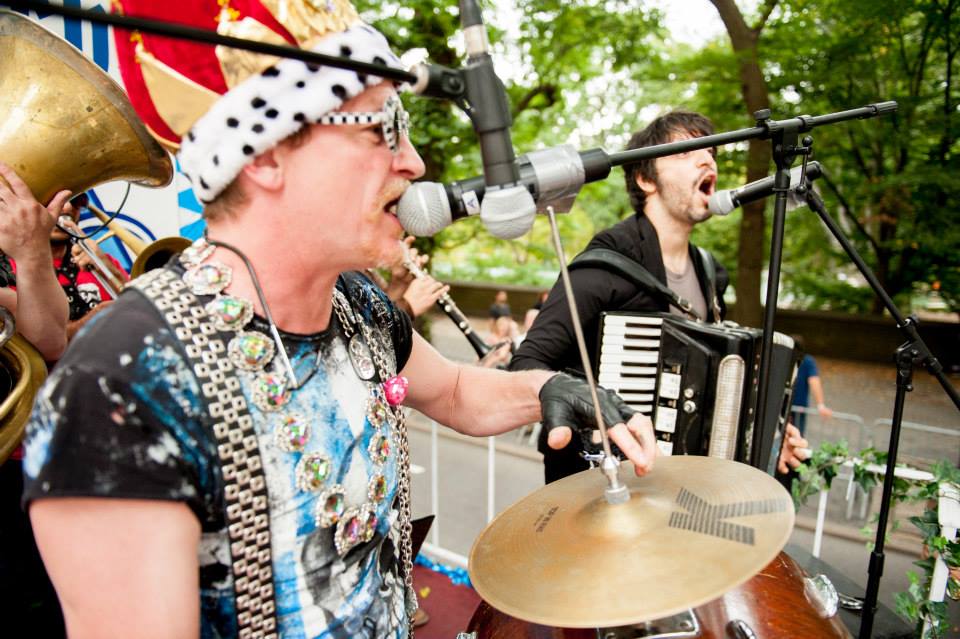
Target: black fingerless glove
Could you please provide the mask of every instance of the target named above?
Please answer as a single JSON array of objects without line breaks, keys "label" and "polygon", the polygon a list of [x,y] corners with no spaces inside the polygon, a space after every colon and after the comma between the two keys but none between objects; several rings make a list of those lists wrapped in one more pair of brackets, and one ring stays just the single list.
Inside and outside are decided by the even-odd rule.
[{"label": "black fingerless glove", "polygon": [[[596,423],[594,408],[589,387],[585,380],[566,373],[557,373],[544,384],[539,393],[542,414],[541,421],[548,434],[554,428],[565,426],[570,427],[579,435],[583,450],[594,455],[602,450],[601,444],[593,442],[592,433],[599,428]],[[598,387],[598,397],[605,426],[609,429],[615,424],[628,421],[637,411],[631,408],[614,392]],[[614,454],[621,458],[625,456],[610,443]]]}]

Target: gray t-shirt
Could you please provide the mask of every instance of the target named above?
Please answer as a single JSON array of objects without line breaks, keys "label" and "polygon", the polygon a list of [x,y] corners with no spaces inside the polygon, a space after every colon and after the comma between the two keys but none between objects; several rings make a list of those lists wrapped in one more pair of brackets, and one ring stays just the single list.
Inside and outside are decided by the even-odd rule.
[{"label": "gray t-shirt", "polygon": [[[683,273],[678,274],[665,267],[668,287],[676,294],[690,302],[694,310],[700,319],[705,319],[707,315],[707,305],[700,286],[692,260],[688,259]],[[671,305],[669,310],[670,314],[686,317],[685,313]]]}]

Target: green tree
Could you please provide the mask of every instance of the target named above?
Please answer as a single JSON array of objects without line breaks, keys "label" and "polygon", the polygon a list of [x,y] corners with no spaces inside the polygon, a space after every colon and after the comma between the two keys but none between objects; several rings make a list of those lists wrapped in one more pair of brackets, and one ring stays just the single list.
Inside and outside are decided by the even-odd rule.
[{"label": "green tree", "polygon": [[[661,34],[657,13],[637,9],[629,2],[538,2],[524,0],[508,13],[488,4],[483,6],[497,66],[505,82],[514,118],[513,141],[518,153],[564,143],[580,147],[622,145],[635,123],[637,90],[629,79],[655,55]],[[426,180],[456,180],[477,174],[482,170],[475,136],[467,118],[451,103],[425,99],[409,99],[408,104],[413,123],[411,135],[427,166]],[[456,68],[464,65],[463,55],[451,45],[459,29],[457,7],[448,2],[419,0],[403,5],[357,3],[364,16],[384,31],[398,50],[425,48],[433,62]],[[466,258],[485,268],[495,264],[544,265],[557,269],[545,221],[538,219],[533,232],[515,241],[496,240],[487,233],[478,220],[468,220],[449,227],[420,247],[460,262]],[[630,210],[618,173],[605,183],[586,186],[571,216],[561,216],[561,230],[570,255],[579,250],[594,232],[615,222]],[[584,132],[584,123],[603,122],[593,133]],[[479,271],[477,279],[491,279]],[[545,278],[528,283],[545,284]]]},{"label": "green tree", "polygon": [[[916,286],[939,282],[946,299],[957,309],[960,286],[960,241],[955,204],[960,191],[954,182],[958,167],[957,108],[960,98],[953,80],[960,29],[958,0],[877,0],[852,2],[835,0],[782,0],[782,13],[770,25],[764,56],[776,63],[776,73],[771,73],[770,86],[778,96],[790,96],[804,112],[827,112],[892,98],[900,104],[896,116],[849,123],[814,131],[816,155],[830,173],[824,189],[831,209],[840,213],[861,253],[867,258],[887,291],[907,303]],[[863,295],[848,300],[855,308],[872,298]],[[880,311],[879,302],[873,301],[872,310]]]},{"label": "green tree", "polygon": [[[749,114],[769,108],[770,102],[766,79],[761,69],[759,46],[759,41],[767,21],[776,5],[778,0],[765,0],[756,19],[750,25],[734,0],[710,0],[717,10],[726,28],[734,53],[739,77],[742,100]],[[737,302],[734,319],[745,325],[759,326],[762,318],[760,298],[761,273],[763,268],[763,247],[755,241],[765,236],[764,201],[759,201],[743,206],[740,220],[740,237],[737,266]],[[769,172],[771,153],[769,142],[761,140],[750,140],[746,160],[746,180],[750,182],[763,178]]]},{"label": "green tree", "polygon": [[[484,5],[499,71],[504,77],[515,119],[512,138],[519,152],[563,143],[618,151],[632,132],[656,114],[650,105],[694,108],[710,115],[720,131],[752,125],[751,111],[769,105],[777,118],[834,111],[891,98],[901,103],[897,117],[845,123],[814,131],[816,155],[830,175],[820,183],[828,203],[890,292],[905,298],[919,287],[937,287],[954,309],[960,308],[960,230],[952,203],[957,195],[957,89],[953,80],[956,62],[959,0],[765,0],[752,15],[744,15],[732,0],[709,0],[725,23],[729,35],[695,48],[671,43],[655,11],[639,11],[628,2],[578,2],[518,0],[517,5]],[[854,271],[811,212],[802,210],[788,214],[782,299],[800,307],[864,310],[870,307],[871,293],[858,286]],[[467,119],[451,103],[413,98],[407,101],[414,118],[413,137],[427,164],[427,180],[449,180],[475,175],[481,170],[475,136]],[[455,68],[465,63],[453,37],[459,31],[457,8],[447,1],[417,0],[403,5],[358,3],[400,50],[423,47],[434,61]],[[759,284],[767,238],[761,204],[697,228],[693,239],[717,252],[730,269],[742,313],[759,316]],[[491,279],[483,269],[497,265],[521,265],[520,279],[556,267],[543,220],[538,220],[532,233],[512,243],[491,238],[477,221],[456,224],[432,239],[453,261],[474,261],[476,279]],[[623,190],[621,170],[605,182],[585,186],[571,214],[561,219],[568,254],[576,253],[594,232],[631,213]],[[771,170],[766,142],[728,146],[720,155],[722,187],[759,178]]]}]

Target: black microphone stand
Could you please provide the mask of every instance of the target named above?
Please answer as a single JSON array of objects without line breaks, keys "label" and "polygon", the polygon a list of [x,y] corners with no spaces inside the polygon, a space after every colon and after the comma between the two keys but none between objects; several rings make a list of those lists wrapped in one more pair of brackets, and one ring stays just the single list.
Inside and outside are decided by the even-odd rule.
[{"label": "black microphone stand", "polygon": [[309,63],[351,70],[400,82],[411,83],[417,81],[417,76],[409,72],[384,65],[363,62],[344,57],[323,54],[285,44],[280,45],[219,34],[215,31],[159,20],[108,13],[86,9],[52,4],[39,0],[4,0],[0,5],[20,10],[29,10],[118,28],[214,45],[239,49],[267,55],[296,59]]},{"label": "black microphone stand", "polygon": [[914,316],[904,318],[875,275],[858,253],[841,228],[829,215],[822,199],[813,189],[801,182],[802,188],[806,188],[805,199],[810,208],[815,211],[839,243],[890,314],[907,341],[898,347],[894,354],[896,369],[896,389],[887,460],[874,547],[871,553],[868,569],[868,578],[858,639],[866,639],[870,637],[876,612],[880,582],[885,560],[884,550],[886,529],[890,510],[895,467],[898,451],[906,393],[912,390],[913,369],[920,363],[936,378],[956,407],[960,411],[960,396],[946,378],[942,366],[918,334],[918,319]]}]

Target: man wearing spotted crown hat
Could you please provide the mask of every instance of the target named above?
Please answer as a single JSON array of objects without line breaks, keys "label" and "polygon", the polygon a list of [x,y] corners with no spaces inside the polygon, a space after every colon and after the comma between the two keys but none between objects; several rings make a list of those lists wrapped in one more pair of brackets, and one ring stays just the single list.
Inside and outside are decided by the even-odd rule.
[{"label": "man wearing spotted crown hat", "polygon": [[[490,436],[541,419],[549,427],[589,430],[587,393],[581,380],[545,371],[511,373],[449,363],[411,329],[410,322],[361,271],[394,259],[401,228],[394,213],[398,198],[425,167],[406,136],[407,120],[394,86],[374,76],[120,31],[116,35],[124,82],[131,100],[154,135],[177,152],[183,170],[206,205],[207,234],[175,261],[138,279],[76,339],[40,394],[27,441],[25,498],[42,553],[61,600],[70,637],[406,637],[417,602],[411,582],[409,463],[403,407],[411,407],[464,434]],[[399,66],[382,35],[362,22],[346,0],[215,0],[175,3],[122,0],[119,7],[126,15],[156,17],[374,63]],[[614,441],[644,475],[656,455],[650,421],[632,412],[612,394],[602,393],[603,411]]]}]

